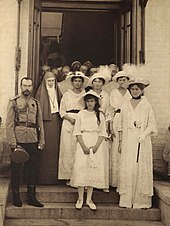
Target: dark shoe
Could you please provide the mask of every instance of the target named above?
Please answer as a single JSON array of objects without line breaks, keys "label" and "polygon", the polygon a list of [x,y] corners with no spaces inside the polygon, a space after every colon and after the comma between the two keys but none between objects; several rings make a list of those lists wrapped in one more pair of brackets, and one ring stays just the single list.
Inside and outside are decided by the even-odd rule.
[{"label": "dark shoe", "polygon": [[22,207],[22,203],[20,197],[19,191],[17,190],[12,190],[13,204],[14,206],[18,207]]},{"label": "dark shoe", "polygon": [[44,205],[38,201],[34,195],[30,194],[28,194],[28,205],[31,205],[37,207],[44,207]]},{"label": "dark shoe", "polygon": [[31,205],[37,207],[43,207],[44,205],[37,200],[35,196],[36,194],[36,190],[34,185],[30,185],[32,186],[28,186],[28,205]]}]

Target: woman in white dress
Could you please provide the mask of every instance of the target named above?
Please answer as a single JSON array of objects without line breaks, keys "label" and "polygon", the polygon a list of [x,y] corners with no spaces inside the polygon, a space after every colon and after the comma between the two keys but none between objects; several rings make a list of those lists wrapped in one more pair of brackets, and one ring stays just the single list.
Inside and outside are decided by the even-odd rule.
[{"label": "woman in white dress", "polygon": [[62,128],[61,130],[60,145],[59,166],[59,171],[58,178],[67,180],[67,184],[69,185],[69,181],[71,177],[72,170],[74,162],[76,137],[73,135],[73,131],[76,118],[79,111],[84,108],[84,104],[80,104],[79,99],[85,91],[83,89],[87,83],[88,79],[82,72],[76,71],[78,72],[73,72],[68,75],[66,79],[68,83],[72,84],[73,88],[68,90],[69,91],[65,92],[61,100],[60,109],[60,115],[63,120]]},{"label": "woman in white dress", "polygon": [[118,189],[120,196],[119,207],[135,208],[150,208],[152,205],[151,201],[153,193],[153,172],[152,153],[151,134],[157,134],[157,129],[154,114],[151,105],[143,94],[145,87],[149,85],[149,81],[147,80],[137,78],[129,83],[129,88],[132,98],[128,102],[123,104],[121,111],[121,117],[119,129],[119,141],[121,144],[120,178],[120,183]]},{"label": "woman in white dress", "polygon": [[119,174],[120,154],[118,151],[119,141],[118,132],[117,128],[120,117],[121,107],[124,102],[126,102],[131,99],[131,96],[127,88],[128,88],[128,82],[130,78],[130,75],[123,71],[119,71],[113,78],[114,82],[115,82],[120,86],[117,88],[112,90],[110,94],[110,110],[112,119],[110,123],[110,131],[113,137],[113,141],[111,145],[110,158],[110,186],[115,187],[117,187],[118,183]]},{"label": "woman in white dress", "polygon": [[101,189],[105,187],[104,157],[105,151],[102,144],[104,137],[107,137],[106,130],[106,125],[103,113],[99,109],[100,106],[99,103],[100,96],[92,90],[91,90],[84,94],[82,98],[84,98],[85,105],[85,109],[81,110],[77,115],[77,118],[75,126],[74,134],[77,138],[77,143],[75,159],[74,167],[72,176],[71,181],[71,186],[78,187],[78,199],[76,205],[76,209],[81,209],[83,204],[84,189],[87,185],[87,196],[86,203],[89,208],[96,211],[96,205],[93,203],[92,198],[93,187]]},{"label": "woman in white dress", "polygon": [[[88,83],[92,88],[100,97],[100,110],[104,113],[106,125],[106,130],[109,136],[109,120],[111,119],[110,117],[109,110],[110,106],[109,99],[109,94],[105,91],[102,89],[104,85],[108,84],[110,77],[110,76],[104,74],[106,73],[99,72],[97,73],[96,73],[91,77],[90,78]],[[102,145],[104,146],[105,154],[105,188],[102,190],[105,192],[109,192],[109,145],[108,141],[105,140]]]}]

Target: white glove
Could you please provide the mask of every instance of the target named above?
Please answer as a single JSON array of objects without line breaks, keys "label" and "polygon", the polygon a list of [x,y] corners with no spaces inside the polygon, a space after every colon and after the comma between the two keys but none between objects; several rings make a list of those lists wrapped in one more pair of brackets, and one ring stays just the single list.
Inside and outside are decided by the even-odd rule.
[{"label": "white glove", "polygon": [[142,134],[138,136],[138,142],[140,143],[145,141],[145,136],[146,135]]}]

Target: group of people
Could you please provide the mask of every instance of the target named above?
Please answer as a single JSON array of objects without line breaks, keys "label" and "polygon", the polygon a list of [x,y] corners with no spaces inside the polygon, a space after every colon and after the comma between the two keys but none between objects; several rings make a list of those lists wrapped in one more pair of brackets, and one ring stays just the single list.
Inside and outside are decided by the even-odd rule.
[{"label": "group of people", "polygon": [[[7,120],[7,139],[13,151],[19,145],[29,153],[30,157],[27,163],[27,170],[28,204],[40,207],[43,206],[35,197],[35,190],[37,183],[42,184],[59,184],[61,180],[65,180],[67,185],[78,188],[78,199],[76,205],[77,210],[83,208],[84,190],[87,189],[86,205],[92,210],[96,210],[96,206],[92,200],[93,188],[101,189],[105,192],[109,192],[109,186],[116,188],[120,195],[119,207],[132,208],[150,208],[152,204],[153,187],[152,156],[151,134],[157,134],[157,129],[154,114],[151,106],[144,94],[144,89],[150,84],[147,79],[137,77],[133,78],[126,70],[119,71],[118,67],[114,64],[107,66],[96,67],[96,71],[90,75],[86,72],[82,72],[80,63],[76,61],[72,65],[71,70],[67,66],[68,71],[62,81],[59,81],[53,67],[49,69],[43,74],[41,84],[37,91],[35,99],[30,96],[32,89],[32,83],[31,79],[24,77],[21,81],[21,95],[13,98],[9,101]],[[12,163],[12,168],[11,183],[13,198],[13,204],[17,206],[23,206],[19,196],[19,175],[21,164]],[[39,172],[39,181],[37,173],[38,157],[41,166]],[[74,68],[75,64],[80,65]],[[38,137],[36,135],[38,127]]]}]

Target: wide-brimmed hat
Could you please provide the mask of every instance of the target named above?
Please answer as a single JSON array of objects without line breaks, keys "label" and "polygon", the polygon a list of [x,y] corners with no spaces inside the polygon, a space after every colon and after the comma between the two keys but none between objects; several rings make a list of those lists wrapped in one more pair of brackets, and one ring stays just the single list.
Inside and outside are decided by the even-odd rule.
[{"label": "wide-brimmed hat", "polygon": [[25,149],[20,146],[17,146],[11,154],[10,157],[11,161],[15,163],[24,163],[28,161],[29,159],[29,155],[26,151]]},{"label": "wide-brimmed hat", "polygon": [[72,84],[71,79],[72,81],[73,76],[74,78],[79,77],[80,77],[84,79],[83,86],[84,87],[86,87],[88,83],[89,78],[86,76],[85,76],[83,72],[79,71],[74,71],[76,72],[69,72],[67,75],[66,79],[67,83]]},{"label": "wide-brimmed hat", "polygon": [[151,82],[147,79],[141,78],[133,78],[135,79],[131,79],[129,82],[129,86],[135,84],[141,84],[145,86],[146,88],[150,83]]},{"label": "wide-brimmed hat", "polygon": [[113,78],[113,81],[118,82],[118,78],[122,77],[126,77],[130,80],[132,76],[127,73],[128,72],[122,71],[118,71],[120,72],[117,72]]},{"label": "wide-brimmed hat", "polygon": [[109,81],[110,79],[111,78],[107,76],[103,76],[105,75],[101,73],[96,72],[98,73],[93,74],[90,78],[88,82],[88,85],[91,86],[92,86],[92,83],[94,79],[100,78],[104,79],[106,85]]},{"label": "wide-brimmed hat", "polygon": [[91,90],[89,90],[89,91],[85,93],[80,97],[79,101],[83,106],[84,102],[84,97],[88,95],[91,95],[97,97],[100,103],[101,98],[95,91]]}]

